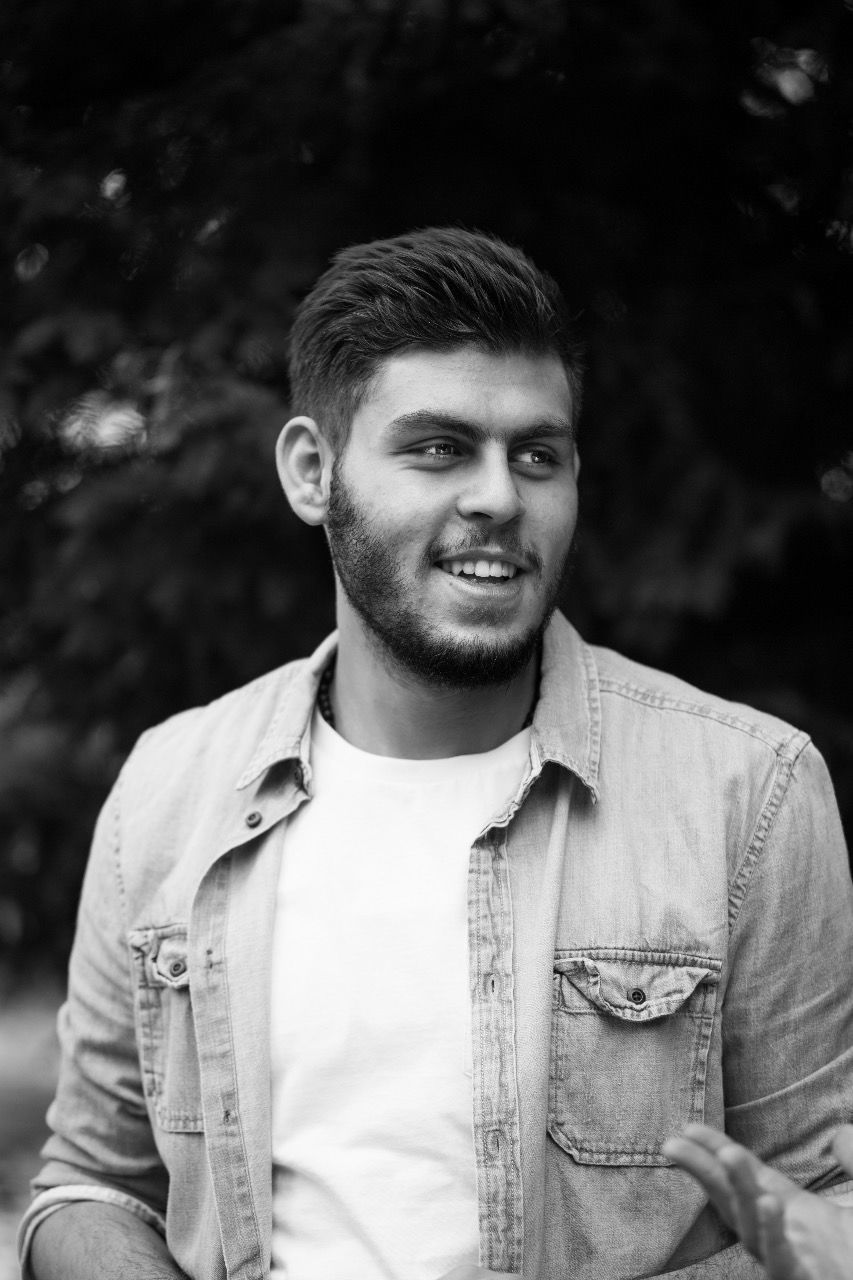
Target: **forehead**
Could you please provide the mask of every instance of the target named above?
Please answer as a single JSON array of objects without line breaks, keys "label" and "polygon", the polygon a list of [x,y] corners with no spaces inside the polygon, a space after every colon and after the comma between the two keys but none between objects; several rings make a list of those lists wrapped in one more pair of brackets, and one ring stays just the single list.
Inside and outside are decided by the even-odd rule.
[{"label": "forehead", "polygon": [[557,355],[533,355],[521,352],[493,353],[469,345],[446,351],[411,350],[381,361],[353,421],[354,428],[360,419],[375,428],[391,423],[399,416],[431,409],[458,417],[485,428],[530,426],[543,421],[571,420],[571,395],[565,370]]}]

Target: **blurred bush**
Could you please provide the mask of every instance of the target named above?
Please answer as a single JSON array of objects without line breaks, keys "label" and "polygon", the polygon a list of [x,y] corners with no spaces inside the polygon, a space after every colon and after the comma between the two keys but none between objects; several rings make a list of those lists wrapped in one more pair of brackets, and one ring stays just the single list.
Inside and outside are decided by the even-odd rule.
[{"label": "blurred bush", "polygon": [[288,406],[283,347],[293,308],[338,245],[431,223],[458,222],[490,229],[519,243],[560,279],[579,311],[592,351],[582,440],[584,509],[580,553],[565,605],[589,637],[801,723],[828,756],[848,823],[853,810],[850,571],[853,477],[851,438],[853,215],[851,6],[834,1],[702,7],[671,0],[537,0],[124,0],[9,0],[1,15],[0,234],[5,267],[0,398],[0,946],[10,962],[63,964],[93,817],[125,754],[142,728],[308,650],[332,624],[330,575],[322,542],[290,517],[276,483],[271,448]]}]

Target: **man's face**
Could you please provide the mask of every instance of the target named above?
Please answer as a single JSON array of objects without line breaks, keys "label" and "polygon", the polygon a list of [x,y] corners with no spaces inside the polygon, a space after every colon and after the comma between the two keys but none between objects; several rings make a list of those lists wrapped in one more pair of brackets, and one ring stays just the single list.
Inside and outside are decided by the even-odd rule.
[{"label": "man's face", "polygon": [[489,353],[468,345],[445,353],[416,350],[385,360],[352,422],[350,437],[333,470],[327,525],[331,553],[341,589],[338,614],[349,610],[389,657],[421,677],[448,688],[505,683],[521,672],[532,657],[553,608],[572,543],[577,514],[576,455],[570,425],[570,394],[564,369],[557,357]]}]

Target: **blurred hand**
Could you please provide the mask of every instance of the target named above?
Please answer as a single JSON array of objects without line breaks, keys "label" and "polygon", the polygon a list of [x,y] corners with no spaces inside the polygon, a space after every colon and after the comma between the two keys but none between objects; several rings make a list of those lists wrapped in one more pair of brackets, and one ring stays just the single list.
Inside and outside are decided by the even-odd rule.
[{"label": "blurred hand", "polygon": [[[663,1145],[663,1154],[697,1179],[724,1220],[738,1235],[746,1248],[763,1264],[771,1280],[849,1280],[853,1273],[853,1208],[832,1203],[827,1197],[807,1192],[722,1133],[702,1125],[690,1125]],[[832,1144],[835,1158],[853,1178],[853,1124],[840,1127]]]}]

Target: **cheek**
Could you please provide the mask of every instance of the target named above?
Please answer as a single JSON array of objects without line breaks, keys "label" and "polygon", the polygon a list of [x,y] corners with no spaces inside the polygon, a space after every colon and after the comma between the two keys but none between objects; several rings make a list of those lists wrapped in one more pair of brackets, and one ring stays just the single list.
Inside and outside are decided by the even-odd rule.
[{"label": "cheek", "polygon": [[533,519],[531,527],[535,537],[541,538],[543,548],[552,548],[556,551],[567,546],[573,537],[577,516],[577,492],[569,491],[555,497],[545,509],[540,509]]}]

